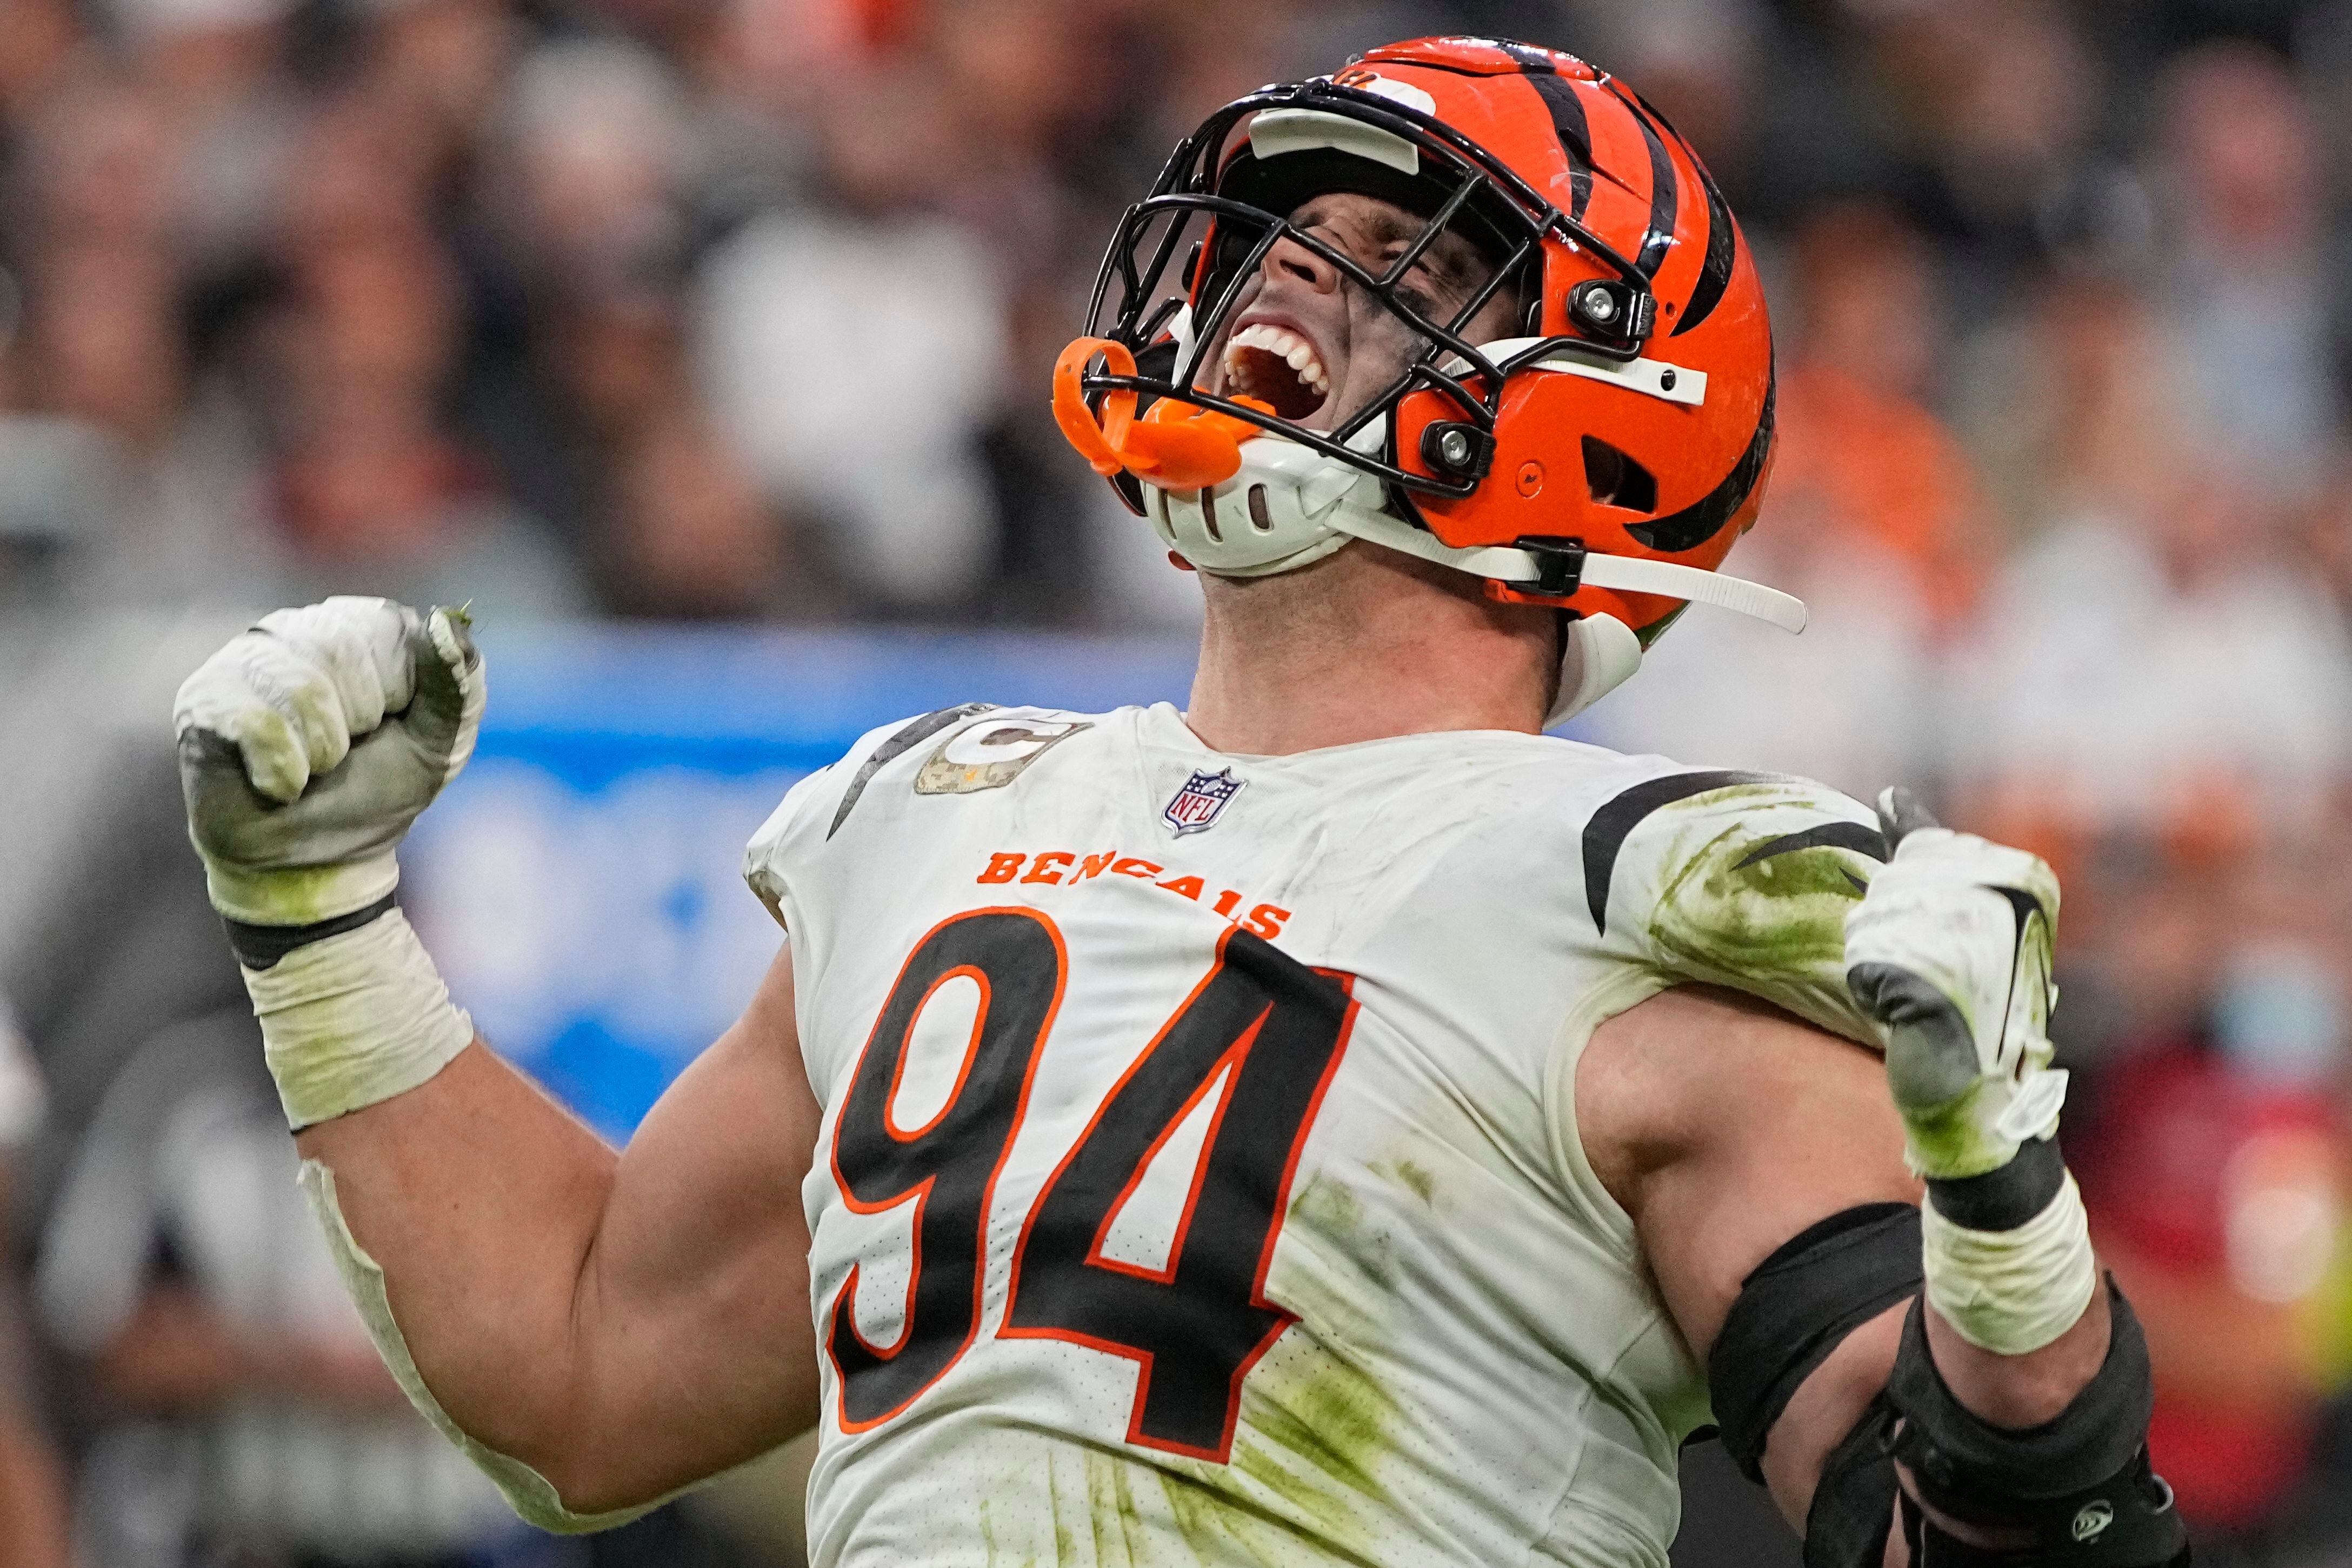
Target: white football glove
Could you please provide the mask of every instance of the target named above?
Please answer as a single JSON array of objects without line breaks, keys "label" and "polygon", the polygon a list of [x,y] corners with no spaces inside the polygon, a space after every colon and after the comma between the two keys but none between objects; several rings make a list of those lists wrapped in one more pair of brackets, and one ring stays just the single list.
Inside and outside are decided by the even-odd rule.
[{"label": "white football glove", "polygon": [[2066,1085],[2067,1072],[2051,1068],[2052,949],[2061,894],[2053,872],[2037,856],[1937,825],[1899,788],[1882,794],[1877,808],[1892,855],[1845,921],[1847,983],[1858,1003],[1885,1028],[1889,1083],[1906,1128],[1907,1156],[1915,1174],[1936,1180],[1975,1176],[2006,1166],[2024,1142],[2055,1134]]},{"label": "white football glove", "polygon": [[386,600],[347,596],[273,612],[215,653],[180,688],[175,706],[178,756],[192,840],[205,862],[212,903],[232,920],[256,925],[304,925],[355,913],[390,895],[399,879],[394,850],[414,821],[470,758],[486,696],[483,662],[472,644],[464,611],[434,610],[426,616]]}]

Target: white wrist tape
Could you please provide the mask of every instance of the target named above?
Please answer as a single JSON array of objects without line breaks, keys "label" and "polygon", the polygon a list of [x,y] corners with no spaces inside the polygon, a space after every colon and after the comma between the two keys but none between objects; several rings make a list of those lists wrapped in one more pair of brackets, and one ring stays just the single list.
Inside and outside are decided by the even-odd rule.
[{"label": "white wrist tape", "polygon": [[2084,1210],[2074,1178],[2069,1173],[2056,1196],[2032,1219],[2012,1230],[1976,1230],[1958,1225],[1939,1214],[1932,1199],[1922,1206],[1923,1252],[1927,1299],[1966,1341],[2000,1354],[2023,1354],[2053,1343],[2071,1328],[2087,1308],[2097,1287],[2097,1270]]},{"label": "white wrist tape", "polygon": [[339,1207],[332,1172],[320,1160],[304,1160],[299,1179],[345,1283],[388,1369],[420,1413],[498,1486],[520,1517],[529,1523],[558,1534],[576,1534],[613,1528],[650,1511],[669,1498],[601,1513],[584,1514],[567,1510],[554,1486],[530,1467],[478,1443],[456,1425],[425,1385],[391,1311],[383,1269],[356,1241]]},{"label": "white wrist tape", "polygon": [[381,1102],[427,1082],[469,1044],[475,1034],[468,1016],[451,1004],[445,984],[404,915],[396,908],[356,928],[297,948],[267,969],[243,971],[263,1033],[265,1053],[290,1125],[298,1130]]}]

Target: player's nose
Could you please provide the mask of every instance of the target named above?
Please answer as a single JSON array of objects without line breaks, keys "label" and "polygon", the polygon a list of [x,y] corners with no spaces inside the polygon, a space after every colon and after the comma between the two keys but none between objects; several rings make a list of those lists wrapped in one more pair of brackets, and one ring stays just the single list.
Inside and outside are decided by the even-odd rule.
[{"label": "player's nose", "polygon": [[1268,285],[1282,283],[1303,284],[1320,293],[1333,293],[1339,289],[1344,277],[1337,265],[1286,234],[1277,238],[1267,252],[1260,268]]}]

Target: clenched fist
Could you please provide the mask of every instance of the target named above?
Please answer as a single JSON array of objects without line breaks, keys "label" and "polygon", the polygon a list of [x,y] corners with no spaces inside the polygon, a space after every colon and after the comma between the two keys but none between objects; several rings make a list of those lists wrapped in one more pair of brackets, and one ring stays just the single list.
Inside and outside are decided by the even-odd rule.
[{"label": "clenched fist", "polygon": [[2068,1074],[2053,1067],[2047,1024],[2055,997],[2050,971],[2060,888],[2051,868],[2036,855],[1937,826],[1899,789],[1882,795],[1878,813],[1893,857],[1847,918],[1845,950],[1849,989],[1885,1030],[1890,1089],[1906,1123],[1910,1161],[1916,1173],[1932,1180],[1981,1176],[2007,1165],[2027,1141],[2048,1138],[2056,1131]]},{"label": "clenched fist", "polygon": [[463,612],[436,609],[426,615],[383,599],[345,596],[271,613],[212,655],[181,687],[174,707],[178,758],[192,840],[205,861],[212,903],[232,920],[259,925],[301,926],[362,911],[390,895],[399,877],[394,852],[411,824],[470,758],[485,700],[484,669]]}]

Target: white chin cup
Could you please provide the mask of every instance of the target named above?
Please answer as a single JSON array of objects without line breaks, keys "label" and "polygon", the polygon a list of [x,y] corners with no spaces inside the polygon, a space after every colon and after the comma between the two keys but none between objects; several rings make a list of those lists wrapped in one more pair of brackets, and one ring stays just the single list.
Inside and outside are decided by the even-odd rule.
[{"label": "white chin cup", "polygon": [[[1333,552],[1357,533],[1337,516],[1339,511],[1376,511],[1382,501],[1378,479],[1285,437],[1267,433],[1256,435],[1242,444],[1242,467],[1232,479],[1202,490],[1167,490],[1144,484],[1146,512],[1161,540],[1201,570],[1234,577],[1266,576],[1303,567]],[[1367,427],[1351,444],[1367,454],[1378,452],[1385,436],[1378,427]]]},{"label": "white chin cup", "polygon": [[1545,719],[1545,728],[1551,728],[1588,707],[1630,678],[1639,669],[1644,649],[1633,631],[1614,616],[1595,613],[1571,622],[1567,628],[1559,689],[1552,708]]}]

